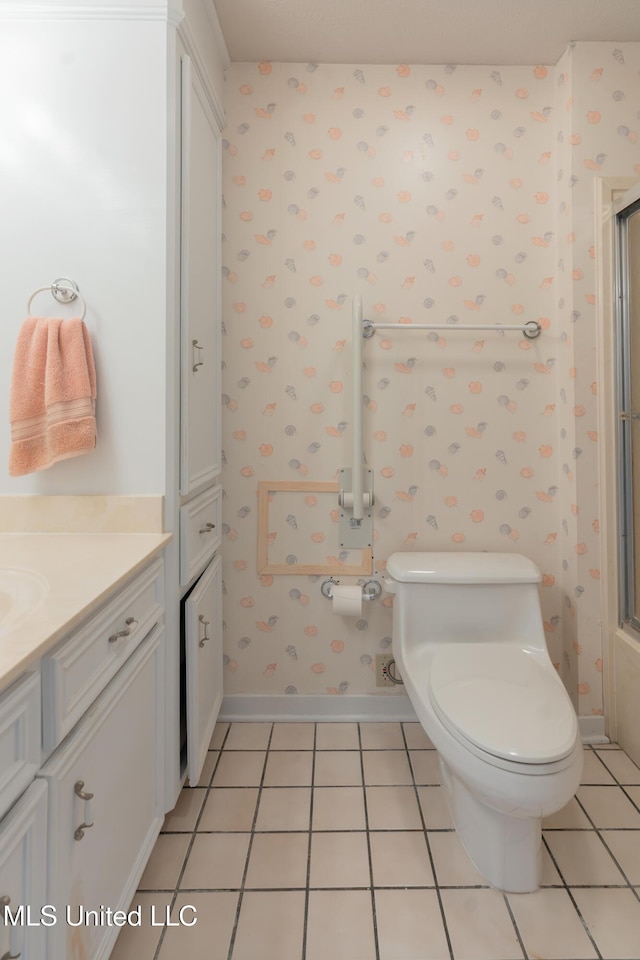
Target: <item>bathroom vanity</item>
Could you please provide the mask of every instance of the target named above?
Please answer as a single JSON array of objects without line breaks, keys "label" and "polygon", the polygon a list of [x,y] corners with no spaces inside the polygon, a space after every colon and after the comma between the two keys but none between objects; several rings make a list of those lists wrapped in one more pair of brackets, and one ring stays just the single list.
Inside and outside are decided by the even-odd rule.
[{"label": "bathroom vanity", "polygon": [[161,552],[169,537],[162,534],[8,534],[0,537],[0,597],[2,593],[2,570],[21,570],[40,579],[44,590],[34,611],[21,611],[19,621],[0,623],[0,856],[0,904],[9,923],[0,924],[0,957],[22,957],[26,960],[59,960],[108,958],[119,929],[114,923],[80,924],[86,910],[127,910],[164,818],[164,726],[162,712],[164,685],[164,563]]},{"label": "bathroom vanity", "polygon": [[[42,117],[58,117],[49,148],[31,154],[30,176],[12,190],[9,220],[22,223],[32,215],[33,181],[52,202],[39,202],[33,214],[40,226],[39,268],[57,271],[59,260],[77,264],[76,282],[88,299],[87,323],[99,360],[100,439],[94,452],[44,474],[36,484],[14,484],[9,492],[28,501],[29,526],[0,523],[3,530],[96,529],[52,524],[60,505],[39,501],[120,499],[130,501],[127,516],[139,525],[111,529],[169,531],[173,537],[158,533],[0,533],[0,899],[11,911],[40,904],[50,907],[57,922],[48,926],[0,925],[0,960],[107,960],[117,936],[117,926],[70,926],[60,909],[119,909],[127,908],[167,810],[174,806],[185,779],[198,781],[222,698],[222,630],[220,389],[221,161],[226,50],[213,5],[203,0],[174,0],[126,4],[116,0],[67,6],[52,1],[23,0],[0,14],[3,51],[27,50],[29,56],[13,63],[12,136],[23,142],[21,122],[37,99]],[[17,244],[11,255],[11,297],[4,308],[17,319],[24,309],[23,290],[32,287],[34,263]],[[25,606],[9,604],[2,577],[20,570]],[[101,525],[104,505],[76,503],[70,511]],[[50,157],[66,142],[77,144],[74,165],[51,164]],[[160,501],[160,522],[144,526],[142,500]],[[48,69],[24,65],[48,62],[52,48],[63,67],[52,84]],[[96,191],[94,178],[77,176],[77,169],[94,169],[97,156],[106,190]],[[56,197],[74,197],[61,220]]]}]

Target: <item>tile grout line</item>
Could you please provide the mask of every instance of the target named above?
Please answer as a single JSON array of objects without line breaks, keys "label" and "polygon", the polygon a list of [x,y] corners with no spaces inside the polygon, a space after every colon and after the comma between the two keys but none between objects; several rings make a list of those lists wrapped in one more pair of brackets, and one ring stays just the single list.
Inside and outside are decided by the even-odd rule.
[{"label": "tile grout line", "polygon": [[232,960],[232,955],[234,950],[244,893],[246,880],[255,832],[255,827],[260,807],[262,792],[270,750],[270,746],[273,735],[274,723],[271,721],[271,728],[269,732],[260,782],[258,786],[258,791],[256,805],[252,821],[246,857],[238,895],[238,901],[236,907],[236,914],[230,939],[227,960]]},{"label": "tile grout line", "polygon": [[[632,892],[637,899],[639,899],[638,894],[631,883],[614,854],[608,846],[602,834],[602,830],[597,827],[593,819],[586,809],[584,805],[576,794],[575,798],[579,806],[582,810],[584,814],[592,825],[595,833],[598,838],[622,875],[626,885]],[[621,789],[620,785],[616,783],[617,788]],[[614,886],[624,886],[622,884]]]},{"label": "tile grout line", "polygon": [[[180,891],[180,883],[184,874],[189,857],[197,835],[197,826],[200,821],[210,793],[214,776],[221,759],[225,742],[228,736],[231,725],[229,724],[222,741],[208,784],[205,789],[205,796],[193,829],[191,833],[191,838],[188,844],[187,848],[170,901],[170,912],[172,911]],[[156,949],[153,960],[157,960],[159,956],[168,928],[164,926],[161,933]],[[183,784],[181,791],[185,788]]]},{"label": "tile grout line", "polygon": [[573,906],[586,933],[593,946],[599,960],[603,960],[602,955],[594,938],[579,908],[571,890],[556,860],[551,851],[543,834],[543,843],[561,880]]},{"label": "tile grout line", "polygon": [[362,785],[367,850],[369,871],[372,920],[374,938],[375,960],[380,960],[379,941],[378,935],[373,868],[368,812],[363,751],[362,744],[361,725],[358,721],[357,727]]},{"label": "tile grout line", "polygon": [[[616,780],[625,797],[626,797],[636,810],[640,811],[640,802],[636,802],[629,794],[625,787],[631,786],[635,786],[635,784],[627,784],[625,785],[620,783],[611,771],[609,772]],[[640,890],[631,884],[630,887],[636,899],[640,900]]]},{"label": "tile grout line", "polygon": [[[593,745],[591,747],[592,752],[596,755],[599,761],[604,765],[608,772],[616,781],[621,787],[624,786],[619,779],[607,765],[605,760],[601,757],[597,746]],[[608,751],[614,754],[617,753],[622,753],[632,764],[638,771],[639,778],[637,783],[626,784],[629,786],[635,786],[640,785],[640,768],[629,756],[624,750],[619,749],[615,751]]]},{"label": "tile grout line", "polygon": [[[183,887],[177,893],[239,893],[239,887],[202,887]],[[494,889],[487,884],[441,884],[439,889],[449,891],[488,891]],[[363,885],[309,886],[311,892],[323,892],[329,890],[346,892],[351,890],[366,891],[370,890],[370,884]],[[415,890],[436,891],[436,884],[413,884],[409,887],[401,885],[385,884],[378,884],[374,889],[393,891],[410,889]],[[263,887],[252,887],[249,892],[254,893],[289,892],[304,892],[305,887],[299,886]],[[626,884],[615,885],[609,884],[575,884],[569,889],[588,890],[626,890]],[[165,888],[153,888],[139,892],[145,895],[152,894],[173,894],[175,891]],[[545,884],[539,890],[567,890],[566,884],[562,882],[551,884]]]},{"label": "tile grout line", "polygon": [[508,912],[518,941],[523,954],[524,960],[529,960],[529,955],[520,932],[508,898],[507,894],[503,892],[503,899]]},{"label": "tile grout line", "polygon": [[451,939],[448,928],[440,887],[438,883],[436,868],[429,840],[428,832],[422,808],[411,757],[411,752],[408,746],[404,726],[401,722],[401,730],[407,758],[411,775],[414,794],[418,808],[421,824],[434,881],[434,885],[436,893],[448,949],[449,951],[450,960],[454,960],[454,954]]},{"label": "tile grout line", "polygon": [[308,914],[309,909],[311,857],[313,826],[314,798],[315,772],[317,745],[317,724],[313,723],[313,740],[311,780],[310,789],[310,802],[307,855],[307,863],[304,906],[301,960],[306,960],[307,946]]},{"label": "tile grout line", "polygon": [[[566,880],[543,834],[543,842],[552,861],[556,870],[561,878],[565,889],[585,931],[595,950],[599,959],[602,960],[602,954],[579,908],[570,886]],[[595,824],[578,798],[576,790],[575,799],[581,809],[595,832],[599,837],[599,832]],[[598,757],[599,762],[602,764],[609,775],[613,776],[602,760]],[[601,837],[600,838],[608,852],[608,848]],[[590,752],[595,753],[592,747],[590,747]],[[586,784],[580,784],[578,788]]]},{"label": "tile grout line", "polygon": [[[237,893],[238,897],[227,959],[231,960],[235,947],[251,853],[255,836],[281,832],[256,829],[263,792],[272,789],[264,784],[270,754],[292,751],[294,747],[286,747],[279,751],[271,745],[275,737],[275,723],[271,722],[252,822],[250,830],[202,830],[203,835],[228,834],[250,834],[240,887],[230,888],[180,888],[210,795],[214,788],[214,779],[230,736],[231,722],[223,735],[211,775],[205,784],[193,788],[194,792],[202,791],[204,795],[192,830],[163,830],[160,835],[171,836],[190,835],[174,889],[145,889],[144,894],[169,894],[169,913],[173,912],[178,896],[182,893]],[[310,885],[313,833],[366,833],[370,886],[345,886],[330,889],[370,891],[375,949],[375,960],[381,960],[375,894],[377,889],[399,889],[392,885],[374,886],[371,834],[375,832],[394,834],[392,827],[373,832],[369,823],[362,729],[358,721],[357,726],[365,821],[364,831],[330,829],[314,831],[313,826],[316,758],[318,753],[318,726],[313,723],[312,766],[311,770],[309,828],[285,832],[308,835],[306,879],[305,886],[256,889],[255,893],[267,893],[276,890],[304,892],[304,910],[301,960],[306,960],[310,893],[327,889]],[[436,889],[450,960],[455,960],[441,892],[447,889],[484,889],[477,885],[442,885],[438,882],[426,824],[404,723],[399,722],[404,746],[397,750],[407,756],[421,824],[421,828],[407,828],[404,832],[415,834],[423,832],[433,876],[433,885],[420,885],[419,889]],[[576,889],[630,889],[636,900],[640,900],[640,887],[635,888],[604,839],[608,832],[640,832],[638,827],[598,827],[582,802],[576,795],[578,806],[590,825],[586,828],[566,827],[546,830],[544,834],[561,832],[595,832],[604,848],[620,873],[620,884],[574,884]],[[598,958],[602,960],[602,954],[583,917],[570,887],[551,852],[547,839],[543,836],[543,841],[560,879],[557,883],[545,884],[545,889],[565,889]],[[588,746],[614,782],[607,784],[580,783],[581,787],[617,787],[636,810],[640,809],[625,788],[618,778],[608,767],[592,746]],[[529,957],[506,893],[504,900],[525,960]],[[153,960],[160,958],[168,927],[163,927],[153,954]],[[371,748],[372,753],[394,749],[386,745]],[[451,828],[433,830],[436,834],[456,832]],[[341,784],[328,784],[329,787],[339,788]]]},{"label": "tile grout line", "polygon": [[[596,826],[595,822],[586,809],[582,802],[576,794],[575,798],[579,806],[589,821],[593,826],[594,830],[600,841],[622,875],[627,886],[631,891],[635,898],[640,901],[640,896],[638,892],[627,876],[617,858],[606,842],[603,832],[607,828],[600,828]],[[616,780],[615,788],[620,789],[625,797],[627,796],[621,784]],[[615,785],[608,785],[612,787]]]}]

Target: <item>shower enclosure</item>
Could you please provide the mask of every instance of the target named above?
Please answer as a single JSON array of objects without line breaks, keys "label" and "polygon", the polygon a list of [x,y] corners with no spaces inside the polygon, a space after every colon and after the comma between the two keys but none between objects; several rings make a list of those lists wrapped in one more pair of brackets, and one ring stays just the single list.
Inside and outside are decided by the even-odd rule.
[{"label": "shower enclosure", "polygon": [[619,462],[618,467],[619,487],[618,494],[619,516],[619,610],[621,623],[640,635],[640,191],[636,190],[626,194],[618,204],[615,224],[617,257],[616,299],[617,305],[617,334],[618,440]]}]

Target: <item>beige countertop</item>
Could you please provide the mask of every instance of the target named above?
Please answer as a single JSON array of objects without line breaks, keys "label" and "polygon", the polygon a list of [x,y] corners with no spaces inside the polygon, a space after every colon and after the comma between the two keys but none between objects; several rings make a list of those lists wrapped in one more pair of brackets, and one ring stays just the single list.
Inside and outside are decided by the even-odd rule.
[{"label": "beige countertop", "polygon": [[35,663],[66,634],[95,610],[114,592],[162,550],[171,538],[170,534],[152,533],[2,533],[0,537],[0,592],[2,588],[2,571],[18,570],[33,574],[44,583],[45,594],[36,608],[12,624],[0,625],[0,688],[4,688]]}]

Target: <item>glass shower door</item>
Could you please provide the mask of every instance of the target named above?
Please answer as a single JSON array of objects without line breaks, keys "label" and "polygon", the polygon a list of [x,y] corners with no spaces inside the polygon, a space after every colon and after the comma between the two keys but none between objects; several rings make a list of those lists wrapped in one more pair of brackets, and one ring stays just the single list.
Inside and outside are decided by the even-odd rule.
[{"label": "glass shower door", "polygon": [[618,372],[619,398],[620,509],[621,620],[640,632],[640,198],[636,198],[617,212],[618,286],[618,318],[619,368]]}]

